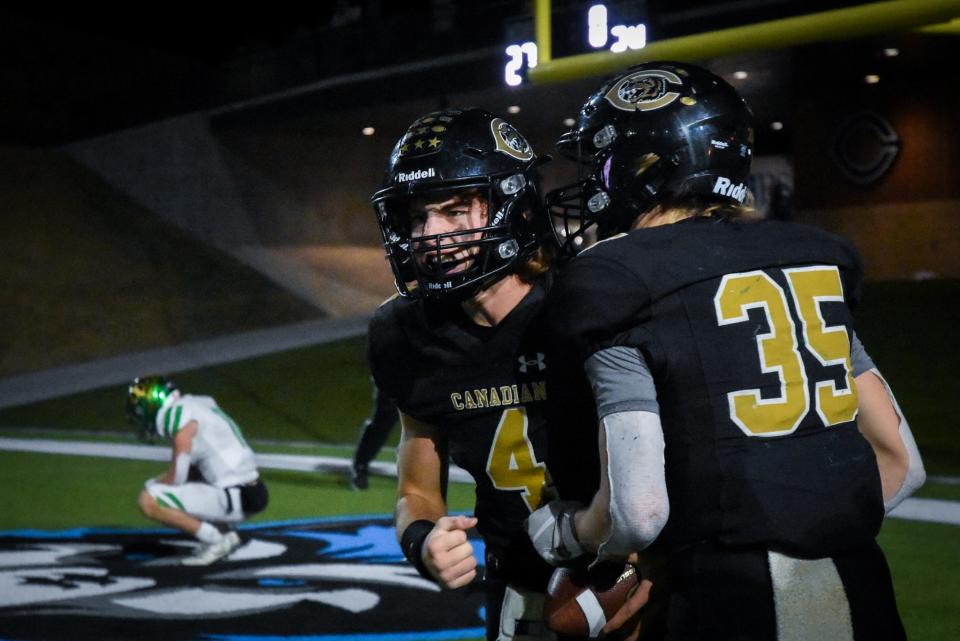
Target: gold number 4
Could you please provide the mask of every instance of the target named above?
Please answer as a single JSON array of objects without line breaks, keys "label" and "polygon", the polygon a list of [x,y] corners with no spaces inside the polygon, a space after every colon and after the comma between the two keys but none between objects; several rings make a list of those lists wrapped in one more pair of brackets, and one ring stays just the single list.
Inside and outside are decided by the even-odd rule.
[{"label": "gold number 4", "polygon": [[532,511],[539,508],[546,479],[546,469],[544,463],[537,461],[528,433],[528,420],[525,408],[509,408],[503,412],[488,458],[486,471],[494,486],[501,490],[523,490],[522,496],[528,508]]},{"label": "gold number 4", "polygon": [[[777,436],[793,433],[811,408],[808,377],[799,352],[796,323],[791,315],[784,290],[763,270],[725,275],[714,298],[717,319],[720,326],[748,321],[748,309],[763,308],[769,328],[767,333],[756,335],[756,344],[762,372],[778,374],[780,382],[780,396],[762,399],[759,389],[738,390],[727,394],[731,419],[748,436]],[[852,374],[848,334],[844,326],[827,327],[820,308],[821,302],[844,301],[839,273],[835,265],[784,269],[794,304],[800,316],[799,321],[806,349],[824,366],[844,365],[846,378],[845,389],[837,389],[833,380],[815,382],[815,411],[826,427],[854,420],[857,414],[857,396]]]}]

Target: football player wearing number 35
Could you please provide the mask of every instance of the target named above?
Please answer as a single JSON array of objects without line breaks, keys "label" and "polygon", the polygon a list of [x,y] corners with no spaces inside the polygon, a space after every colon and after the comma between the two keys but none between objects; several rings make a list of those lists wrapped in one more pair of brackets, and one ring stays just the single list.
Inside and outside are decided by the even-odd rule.
[{"label": "football player wearing number 35", "polygon": [[[605,83],[582,107],[577,125],[557,145],[588,172],[582,181],[546,197],[568,247],[594,232],[601,240],[572,259],[551,291],[545,310],[556,341],[577,353],[593,389],[600,424],[585,427],[550,425],[551,448],[565,437],[599,445],[601,469],[598,491],[578,508],[558,503],[534,512],[527,527],[541,556],[554,563],[589,551],[614,560],[651,546],[665,557],[670,579],[660,587],[653,577],[653,601],[667,601],[667,637],[673,640],[904,639],[889,572],[875,538],[885,513],[924,481],[923,467],[908,426],[891,393],[854,334],[853,313],[861,289],[861,262],[855,250],[843,239],[808,226],[760,219],[745,203],[753,137],[748,108],[732,87],[707,71],[687,63],[651,62],[632,68]],[[555,473],[571,469],[547,458]]]},{"label": "football player wearing number 35", "polygon": [[[369,360],[378,389],[397,404],[403,429],[397,457],[399,470],[396,530],[405,556],[423,575],[452,590],[475,580],[480,564],[465,532],[476,525],[484,540],[487,638],[547,639],[542,618],[543,594],[553,569],[539,557],[523,529],[524,520],[541,505],[549,478],[544,464],[544,422],[547,361],[538,320],[549,278],[543,240],[552,242],[539,195],[538,157],[522,135],[504,120],[477,108],[439,110],[417,119],[395,145],[388,164],[385,186],[372,199],[399,294],[378,309],[369,328]],[[475,516],[448,515],[445,500],[448,456],[476,480]]]}]

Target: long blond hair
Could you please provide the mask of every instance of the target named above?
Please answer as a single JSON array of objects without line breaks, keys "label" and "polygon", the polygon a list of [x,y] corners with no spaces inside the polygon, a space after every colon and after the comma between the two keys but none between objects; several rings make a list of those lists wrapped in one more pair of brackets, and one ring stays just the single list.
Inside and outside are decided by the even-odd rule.
[{"label": "long blond hair", "polygon": [[692,217],[711,217],[719,219],[738,220],[758,220],[762,218],[762,214],[752,206],[725,202],[700,203],[695,199],[687,199],[682,202],[666,202],[659,204],[637,217],[631,228],[636,229],[674,223]]},{"label": "long blond hair", "polygon": [[555,253],[554,247],[545,244],[539,246],[531,257],[524,263],[517,266],[515,272],[522,282],[530,284],[539,276],[549,270]]}]

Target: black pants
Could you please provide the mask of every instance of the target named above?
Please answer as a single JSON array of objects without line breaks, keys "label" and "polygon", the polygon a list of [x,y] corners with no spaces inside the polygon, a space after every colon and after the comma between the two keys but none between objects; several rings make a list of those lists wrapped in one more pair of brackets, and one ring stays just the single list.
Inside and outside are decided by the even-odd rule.
[{"label": "black pants", "polygon": [[[906,637],[897,611],[890,573],[884,556],[876,542],[826,559],[803,561],[772,555],[764,548],[735,549],[703,544],[672,557],[668,565],[669,581],[668,640],[673,641],[691,641],[695,640],[780,641],[784,638],[820,638],[820,625],[832,617],[848,621],[854,641],[903,641]],[[803,608],[805,587],[814,595],[834,594],[819,606]],[[807,565],[790,575],[782,569],[798,561]],[[784,633],[785,626],[790,629],[791,611],[794,635]],[[837,611],[849,612],[838,617]]]},{"label": "black pants", "polygon": [[378,392],[375,384],[371,380],[373,406],[370,415],[362,425],[360,438],[356,448],[353,460],[355,466],[364,467],[375,457],[386,441],[392,429],[398,420],[398,411],[394,403]]},{"label": "black pants", "polygon": [[262,511],[266,508],[269,501],[269,494],[266,486],[259,478],[255,483],[239,486],[241,505],[245,518]]}]

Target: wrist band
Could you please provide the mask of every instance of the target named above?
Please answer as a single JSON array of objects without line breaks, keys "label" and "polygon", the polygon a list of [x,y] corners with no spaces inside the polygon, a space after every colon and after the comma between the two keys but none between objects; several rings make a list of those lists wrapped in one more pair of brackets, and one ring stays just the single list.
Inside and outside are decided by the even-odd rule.
[{"label": "wrist band", "polygon": [[421,576],[432,581],[436,581],[435,577],[431,575],[424,562],[422,556],[422,547],[427,537],[435,526],[434,522],[424,519],[413,521],[406,529],[401,536],[401,548],[404,556],[417,570]]}]

